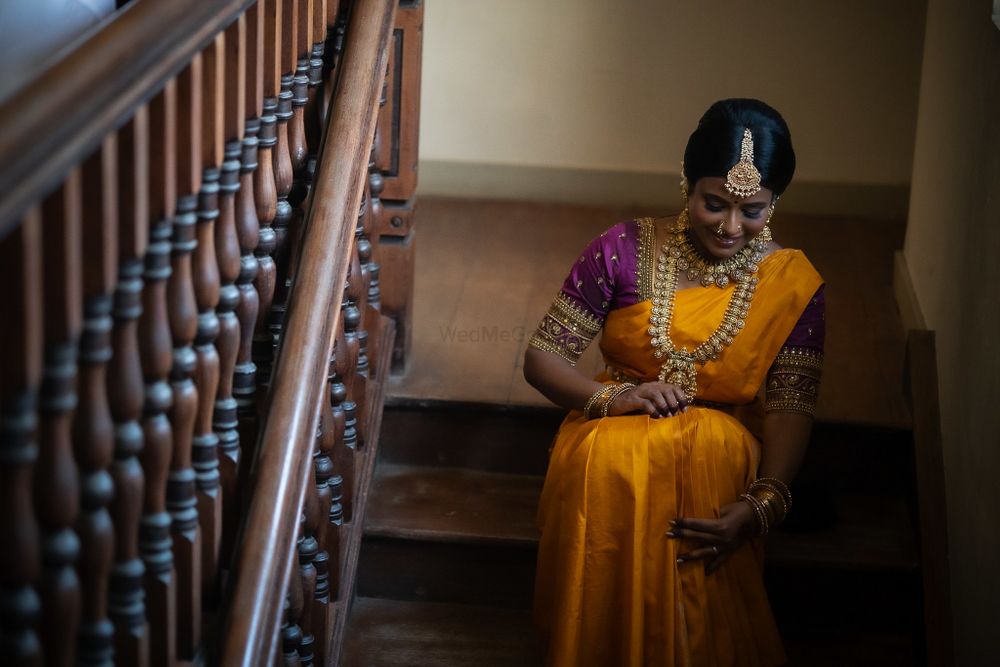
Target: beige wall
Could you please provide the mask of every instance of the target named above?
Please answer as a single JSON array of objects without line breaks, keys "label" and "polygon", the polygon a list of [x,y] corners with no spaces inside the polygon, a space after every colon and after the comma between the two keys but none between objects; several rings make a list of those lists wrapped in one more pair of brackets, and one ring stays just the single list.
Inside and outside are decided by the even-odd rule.
[{"label": "beige wall", "polygon": [[996,339],[1000,324],[1000,115],[1000,31],[991,21],[991,0],[929,0],[909,222],[904,252],[912,283],[927,326],[936,331],[939,374],[956,645],[959,665],[988,665],[996,662],[996,624],[1000,614],[1000,360]]},{"label": "beige wall", "polygon": [[[649,186],[674,188],[684,144],[702,112],[717,98],[736,96],[760,97],[782,111],[791,126],[800,161],[798,179],[811,184],[846,184],[905,188],[910,176],[924,11],[923,0],[768,1],[596,0],[434,0],[426,4],[421,143],[423,193],[447,190],[450,185],[484,187],[474,179],[477,166],[502,189],[525,190],[534,197],[532,181],[580,176],[589,192],[604,179],[612,189],[645,188],[626,176],[672,175]],[[510,173],[509,166],[533,168],[526,176]]]}]

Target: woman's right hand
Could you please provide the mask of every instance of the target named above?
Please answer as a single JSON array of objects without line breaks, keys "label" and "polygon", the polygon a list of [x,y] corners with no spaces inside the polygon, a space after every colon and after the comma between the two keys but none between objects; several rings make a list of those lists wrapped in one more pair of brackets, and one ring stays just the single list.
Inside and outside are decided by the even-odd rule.
[{"label": "woman's right hand", "polygon": [[614,416],[633,413],[643,413],[655,418],[673,416],[687,410],[688,400],[685,394],[679,386],[672,384],[653,382],[647,382],[627,391],[617,397],[611,405],[608,412],[609,416]]}]

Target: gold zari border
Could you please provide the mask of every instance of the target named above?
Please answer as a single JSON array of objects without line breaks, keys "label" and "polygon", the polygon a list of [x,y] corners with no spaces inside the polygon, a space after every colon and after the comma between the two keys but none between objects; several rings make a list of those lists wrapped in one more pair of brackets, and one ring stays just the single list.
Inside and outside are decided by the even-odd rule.
[{"label": "gold zari border", "polygon": [[584,310],[560,291],[529,341],[529,346],[543,351],[555,353],[574,366],[582,354],[600,331],[603,322]]},{"label": "gold zari border", "polygon": [[790,412],[814,416],[821,377],[823,355],[819,351],[808,348],[784,347],[777,356],[769,371],[766,386],[765,411],[770,412]]}]

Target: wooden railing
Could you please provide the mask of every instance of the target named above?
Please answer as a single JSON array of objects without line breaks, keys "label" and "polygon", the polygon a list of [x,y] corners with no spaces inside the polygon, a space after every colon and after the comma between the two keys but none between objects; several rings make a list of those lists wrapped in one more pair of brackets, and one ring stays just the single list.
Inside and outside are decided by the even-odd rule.
[{"label": "wooden railing", "polygon": [[[400,167],[400,155],[415,166],[421,3],[392,0],[136,0],[96,29],[74,49],[0,107],[0,316],[4,326],[0,375],[0,540],[0,652],[6,664],[171,665],[195,661],[210,664],[335,664],[350,603],[363,511],[397,327],[408,330],[414,172]],[[396,246],[383,254],[381,236]],[[395,345],[398,364],[406,345]]]}]

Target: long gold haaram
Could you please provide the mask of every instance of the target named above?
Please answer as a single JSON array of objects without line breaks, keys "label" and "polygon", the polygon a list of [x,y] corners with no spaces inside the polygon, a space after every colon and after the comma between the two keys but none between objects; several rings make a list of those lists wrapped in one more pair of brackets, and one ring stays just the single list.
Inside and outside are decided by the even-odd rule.
[{"label": "long gold haaram", "polygon": [[[763,252],[759,246],[750,251],[752,262],[744,261],[719,273],[719,266],[727,263],[709,264],[699,256],[687,237],[680,218],[660,251],[653,279],[651,325],[648,330],[656,359],[664,359],[658,377],[658,381],[678,385],[691,401],[697,392],[697,364],[702,365],[717,358],[723,349],[732,343],[734,338],[744,326],[758,281],[756,274]],[[732,279],[736,284],[720,326],[702,343],[692,350],[686,348],[676,349],[670,335],[678,277],[681,270],[701,272],[703,285],[707,274],[716,277],[709,283],[724,287]],[[698,267],[711,267],[711,272],[706,268],[692,268],[696,258]],[[721,276],[726,279],[722,285],[716,278]]]}]

